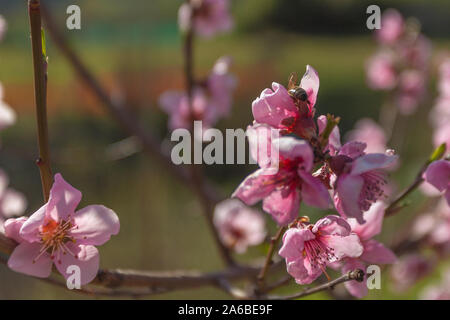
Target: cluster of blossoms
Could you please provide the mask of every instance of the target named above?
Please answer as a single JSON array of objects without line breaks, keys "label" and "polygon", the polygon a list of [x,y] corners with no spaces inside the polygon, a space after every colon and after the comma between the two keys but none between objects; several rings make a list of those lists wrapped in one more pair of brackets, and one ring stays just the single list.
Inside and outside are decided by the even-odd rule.
[{"label": "cluster of blossoms", "polygon": [[450,57],[446,57],[441,63],[439,67],[438,90],[439,95],[431,112],[431,123],[434,130],[433,137],[433,142],[436,147],[445,142],[448,151],[450,148]]},{"label": "cluster of blossoms", "polygon": [[[9,187],[9,179],[7,173],[0,168],[0,232],[4,231],[3,225],[6,219],[23,214],[26,208],[27,202],[23,194]],[[4,90],[2,85],[0,82],[0,132],[14,124],[16,120],[16,115],[14,111],[4,100]],[[0,14],[0,41],[1,41],[7,28],[7,24],[3,17]]]},{"label": "cluster of blossoms", "polygon": [[7,220],[4,225],[6,235],[19,243],[8,260],[8,266],[14,271],[41,278],[49,277],[53,264],[66,279],[72,274],[67,271],[69,266],[78,266],[80,270],[80,281],[81,285],[91,282],[97,274],[99,267],[99,252],[95,246],[101,245],[108,241],[111,235],[115,235],[119,232],[120,226],[118,217],[113,211],[101,205],[91,205],[75,212],[82,196],[81,192],[74,188],[65,181],[60,174],[56,174],[48,202],[29,217],[12,218]]},{"label": "cluster of blossoms", "polygon": [[392,93],[392,99],[391,103],[397,106],[402,114],[409,114],[414,113],[425,94],[426,90],[429,61],[431,53],[431,46],[429,41],[424,35],[420,33],[419,27],[415,21],[405,21],[399,12],[393,9],[389,9],[382,15],[381,24],[381,29],[377,30],[376,34],[376,38],[381,48],[368,60],[366,67],[368,84],[372,89],[388,91]]},{"label": "cluster of blossoms", "polygon": [[[189,93],[185,91],[167,91],[160,96],[159,103],[161,107],[169,116],[169,129],[174,130],[180,128],[191,129],[193,121],[202,121],[203,131],[214,126],[220,119],[228,116],[231,110],[232,94],[236,86],[236,79],[230,72],[231,58],[227,56],[218,59],[207,77],[201,80],[191,79],[193,82]],[[229,11],[229,0],[189,0],[180,7],[178,20],[180,28],[183,32],[188,32],[205,37],[210,37],[217,33],[229,30],[232,26],[232,21]],[[200,140],[206,137],[195,137]]]},{"label": "cluster of blossoms", "polygon": [[169,116],[169,129],[174,130],[180,128],[191,129],[193,121],[202,121],[203,131],[214,126],[219,119],[228,116],[231,110],[231,96],[236,84],[235,77],[229,71],[231,60],[229,57],[221,57],[215,64],[212,70],[205,80],[197,82],[193,88],[191,98],[186,92],[180,91],[167,91],[160,96],[159,103],[161,107]]},{"label": "cluster of blossoms", "polygon": [[[332,116],[320,116],[315,119],[315,107],[319,86],[319,75],[311,66],[307,66],[306,72],[298,85],[291,79],[287,89],[281,84],[273,83],[272,88],[263,90],[260,96],[253,101],[252,108],[254,123],[248,127],[251,154],[255,156],[260,168],[245,179],[232,195],[248,205],[253,205],[262,200],[262,208],[281,226],[288,226],[279,254],[286,259],[287,270],[299,284],[307,284],[312,282],[330,266],[346,272],[352,268],[362,268],[365,263],[391,264],[396,258],[391,251],[371,238],[380,232],[383,219],[385,206],[381,200],[385,197],[386,174],[385,170],[394,165],[398,157],[390,152],[366,153],[366,143],[358,141],[351,141],[341,146],[337,119]],[[340,215],[329,215],[312,224],[307,217],[299,217],[300,202],[323,209],[330,209],[333,203],[336,210]],[[349,293],[359,297],[365,295],[367,287],[348,283]],[[262,156],[259,150],[270,150],[275,145],[278,151],[278,158]],[[276,131],[275,135],[267,133]]]}]

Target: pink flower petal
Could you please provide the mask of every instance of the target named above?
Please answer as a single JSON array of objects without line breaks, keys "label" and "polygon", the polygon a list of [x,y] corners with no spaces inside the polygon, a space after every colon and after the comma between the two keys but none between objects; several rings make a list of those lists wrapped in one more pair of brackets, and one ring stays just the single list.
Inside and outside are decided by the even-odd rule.
[{"label": "pink flower petal", "polygon": [[316,222],[312,230],[315,233],[320,232],[321,235],[332,235],[347,236],[350,234],[351,230],[350,226],[344,219],[334,215],[329,215],[321,219]]},{"label": "pink flower petal", "polygon": [[89,245],[101,245],[108,241],[112,235],[118,234],[120,227],[119,219],[118,218],[114,211],[101,205],[90,205],[76,212],[73,218],[74,224],[78,227],[70,232],[77,239],[77,243]]},{"label": "pink flower petal", "polygon": [[252,104],[252,110],[254,118],[257,122],[267,124],[276,128],[280,128],[282,120],[295,115],[298,111],[291,97],[282,85],[274,82],[272,85],[272,89],[266,89],[261,93],[260,97],[255,99]]},{"label": "pink flower petal", "polygon": [[39,230],[40,226],[44,224],[44,221],[46,217],[47,208],[48,204],[45,204],[37,211],[31,215],[23,225],[20,231],[20,236],[24,239],[29,242],[39,242],[42,240],[39,236]]},{"label": "pink flower petal", "polygon": [[301,196],[302,199],[307,205],[317,207],[322,209],[326,209],[330,208],[331,203],[330,194],[325,186],[318,178],[314,177],[309,173],[299,170],[298,173],[302,179]]},{"label": "pink flower petal", "polygon": [[73,274],[67,274],[68,267],[73,266],[78,266],[80,269],[80,274],[81,278],[80,281],[82,286],[90,282],[96,277],[99,267],[99,255],[98,250],[94,246],[88,245],[80,245],[71,243],[67,243],[69,250],[79,258],[76,258],[70,254],[61,255],[61,261],[55,261],[55,265],[58,270],[66,279]]},{"label": "pink flower petal", "polygon": [[27,206],[27,202],[25,196],[21,193],[9,188],[4,192],[3,197],[0,204],[0,209],[5,217],[10,217],[17,216],[23,214]]},{"label": "pink flower petal", "polygon": [[22,237],[20,235],[20,229],[25,222],[28,218],[26,217],[22,217],[18,218],[12,218],[7,220],[4,224],[4,230],[5,234],[7,237],[12,239],[19,243],[23,241]]},{"label": "pink flower petal", "polygon": [[308,101],[310,105],[310,108],[313,108],[316,102],[320,83],[318,74],[316,70],[312,67],[309,65],[307,65],[305,74],[303,76],[300,83],[300,87],[304,89],[306,92],[308,96]]},{"label": "pink flower petal", "polygon": [[396,256],[391,250],[387,248],[382,244],[375,240],[371,239],[363,242],[364,248],[364,253],[359,258],[371,264],[390,264],[396,262]]},{"label": "pink flower petal", "polygon": [[346,257],[360,257],[364,250],[363,246],[360,241],[358,236],[353,233],[347,236],[333,235],[323,236],[323,237],[329,246],[334,249],[333,253],[335,257],[339,260]]},{"label": "pink flower petal", "polygon": [[305,171],[310,171],[313,165],[314,155],[311,147],[306,141],[297,139],[293,137],[282,137],[277,140],[279,149],[279,153],[280,157],[287,159],[298,160],[300,168]]},{"label": "pink flower petal", "polygon": [[354,160],[351,171],[351,175],[358,175],[370,171],[377,169],[385,169],[393,166],[398,158],[398,156],[379,153],[370,154],[364,155]]},{"label": "pink flower petal", "polygon": [[290,228],[285,233],[283,236],[283,244],[279,251],[279,255],[287,260],[288,262],[297,260],[303,258],[303,254],[304,242],[315,238],[314,234],[310,230],[306,229]]},{"label": "pink flower petal", "polygon": [[33,261],[37,258],[40,253],[40,250],[42,246],[40,243],[32,243],[22,242],[15,248],[8,261],[8,267],[17,272],[36,277],[43,278],[49,277],[51,273],[52,267],[52,261],[48,253],[43,253],[34,263]]},{"label": "pink flower petal", "polygon": [[248,138],[250,151],[252,157],[258,164],[261,168],[265,168],[271,165],[272,160],[272,134],[276,137],[279,136],[278,132],[272,132],[278,129],[271,128],[267,125],[263,124],[254,123],[252,126],[248,126],[246,133]]},{"label": "pink flower petal", "polygon": [[50,192],[47,210],[47,216],[58,222],[62,220],[67,220],[69,215],[73,215],[77,206],[81,200],[82,195],[80,191],[76,189],[66,182],[59,173],[55,175],[55,180]]},{"label": "pink flower petal", "polygon": [[287,270],[290,275],[294,278],[296,283],[301,285],[306,284],[310,284],[315,280],[322,274],[322,270],[319,268],[313,268],[309,260],[307,259],[301,259],[303,260],[298,260],[287,263]]},{"label": "pink flower petal", "polygon": [[245,178],[245,179],[238,187],[232,195],[232,197],[236,197],[238,198],[248,205],[252,205],[256,203],[266,197],[276,188],[276,184],[273,183],[273,181],[276,177],[276,175],[265,174],[272,171],[269,169],[259,169],[252,174]]},{"label": "pink flower petal", "polygon": [[363,217],[366,223],[360,225],[354,218],[350,218],[347,220],[351,227],[353,232],[355,232],[359,236],[362,241],[367,240],[380,233],[381,232],[384,215],[386,204],[381,201],[379,201],[371,206],[369,210],[363,213]]},{"label": "pink flower petal", "polygon": [[353,141],[345,143],[339,151],[339,155],[343,155],[351,158],[354,159],[358,158],[364,155],[364,151],[367,147],[366,143],[356,141]]},{"label": "pink flower petal", "polygon": [[274,190],[271,194],[264,198],[263,203],[263,210],[271,214],[273,218],[279,226],[290,224],[298,215],[300,204],[300,194],[298,189],[292,189],[288,193],[283,190]]},{"label": "pink flower petal", "polygon": [[424,174],[424,179],[435,187],[441,192],[449,188],[450,182],[450,161],[444,160],[439,160],[430,164],[426,170]]},{"label": "pink flower petal", "polygon": [[[328,148],[330,151],[330,155],[335,155],[341,147],[341,143],[339,127],[335,126],[332,131],[329,137],[328,144]],[[320,134],[322,134],[323,130],[325,130],[327,123],[327,119],[325,115],[322,115],[317,118],[317,122],[319,133]]]},{"label": "pink flower petal", "polygon": [[359,199],[360,195],[364,182],[363,178],[360,176],[356,176],[344,174],[339,177],[337,181],[337,185],[335,197],[335,201],[336,207],[339,213],[345,217],[354,217],[361,224],[365,223],[361,210],[359,206]]}]

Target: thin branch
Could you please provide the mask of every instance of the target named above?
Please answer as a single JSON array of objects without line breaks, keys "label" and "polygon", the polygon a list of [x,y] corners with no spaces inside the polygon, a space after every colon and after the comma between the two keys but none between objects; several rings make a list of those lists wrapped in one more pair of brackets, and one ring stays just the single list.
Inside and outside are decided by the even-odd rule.
[{"label": "thin branch", "polygon": [[276,247],[283,234],[286,229],[286,227],[280,227],[277,232],[275,236],[271,238],[271,240],[267,255],[266,256],[265,262],[259,274],[258,273],[257,284],[256,293],[257,293],[263,289],[265,277],[268,270],[268,269],[272,263],[272,258]]},{"label": "thin branch", "polygon": [[43,54],[42,41],[41,15],[40,0],[28,0],[28,7],[31,35],[32,50],[34,73],[34,83],[35,99],[37,119],[38,136],[39,156],[37,163],[40,171],[44,200],[47,201],[49,197],[50,191],[53,181],[50,163],[50,152],[48,138],[47,111],[46,100],[46,81],[45,58]]},{"label": "thin branch", "polygon": [[364,279],[364,273],[361,269],[356,269],[343,275],[338,278],[318,286],[313,288],[307,289],[298,293],[293,295],[283,296],[268,296],[268,299],[279,300],[289,300],[301,298],[315,293],[327,290],[333,289],[337,285],[349,281],[355,281],[362,282]]}]

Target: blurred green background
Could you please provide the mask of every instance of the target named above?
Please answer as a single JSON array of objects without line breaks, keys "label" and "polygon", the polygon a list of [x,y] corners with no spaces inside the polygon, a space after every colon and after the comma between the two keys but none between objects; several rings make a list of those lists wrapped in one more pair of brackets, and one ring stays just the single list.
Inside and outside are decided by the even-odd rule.
[{"label": "blurred green background", "polygon": [[[101,267],[158,270],[191,269],[208,271],[221,268],[220,261],[194,195],[147,155],[138,153],[121,160],[113,160],[108,156],[111,145],[127,137],[78,79],[52,42],[48,39],[49,73],[48,99],[51,147],[54,172],[61,172],[70,183],[83,192],[83,205],[100,203],[112,208],[119,214],[122,231],[101,249]],[[234,100],[232,117],[218,123],[218,128],[245,128],[252,120],[250,102],[274,81],[286,84],[288,76],[293,71],[303,74],[306,63],[311,65],[319,71],[321,86],[316,107],[319,114],[332,113],[342,118],[340,127],[342,134],[351,129],[357,119],[368,116],[377,119],[384,95],[370,90],[365,82],[364,63],[376,47],[372,34],[366,27],[366,7],[374,1],[346,0],[297,1],[293,0],[236,0],[231,3],[236,26],[232,32],[206,40],[198,39],[195,44],[195,71],[198,76],[206,75],[216,59],[224,54],[234,57],[233,70],[239,81]],[[62,32],[94,74],[112,94],[126,99],[128,105],[139,113],[141,120],[162,140],[167,138],[167,117],[157,106],[158,96],[167,89],[182,89],[182,69],[181,40],[177,25],[177,10],[182,1],[170,0],[92,0],[76,1],[55,0],[46,1]],[[5,89],[5,100],[18,112],[18,122],[1,135],[0,166],[8,172],[13,187],[25,193],[29,202],[27,214],[31,214],[42,205],[39,174],[33,162],[37,155],[31,59],[26,1],[0,0],[0,13],[7,19],[9,28],[4,40],[0,45],[0,79]],[[410,181],[432,148],[427,114],[435,93],[433,80],[430,84],[430,100],[413,116],[401,119],[399,124],[401,139],[390,146],[399,148],[403,167],[392,175],[400,189]],[[396,7],[405,16],[415,16],[422,24],[424,33],[432,39],[435,53],[449,49],[450,9],[449,0],[376,1],[381,8]],[[0,299],[87,298],[15,273],[0,264]],[[254,167],[247,165],[223,165],[206,167],[207,174],[225,194],[230,194],[238,184]],[[388,244],[407,219],[418,212],[414,209],[423,199],[418,191],[412,198],[414,204],[386,224],[381,239]],[[372,290],[369,299],[415,298],[424,285],[440,278],[432,277],[419,283],[410,291],[401,295],[391,292],[385,271],[382,290]],[[159,295],[153,298],[227,298],[224,294],[213,288]],[[82,11],[82,30],[68,31],[65,26],[66,9],[69,4],[78,4]],[[250,261],[266,252],[263,244],[238,259]],[[310,298],[327,298],[327,294],[316,294]],[[308,213],[317,217],[317,211],[307,208]],[[274,229],[273,221],[267,219],[270,231]]]}]

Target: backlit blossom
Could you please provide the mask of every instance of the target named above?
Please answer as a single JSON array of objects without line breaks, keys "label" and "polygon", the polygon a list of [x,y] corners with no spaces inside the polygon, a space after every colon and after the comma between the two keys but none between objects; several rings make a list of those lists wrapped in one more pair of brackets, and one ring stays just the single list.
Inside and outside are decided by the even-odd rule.
[{"label": "backlit blossom", "polygon": [[3,224],[6,219],[16,216],[22,215],[26,209],[27,203],[25,196],[21,193],[13,189],[8,187],[9,181],[7,174],[2,170],[0,168],[0,232],[4,232]]},{"label": "backlit blossom", "polygon": [[220,237],[222,241],[227,247],[231,248],[237,252],[242,253],[246,251],[248,246],[253,246],[262,243],[266,235],[264,219],[259,211],[249,208],[236,199],[230,199],[222,202],[217,205],[214,212],[214,223],[218,231]]},{"label": "backlit blossom", "polygon": [[270,167],[263,167],[247,177],[240,185],[232,195],[238,198],[248,205],[253,205],[263,199],[263,210],[271,214],[275,221],[280,225],[286,225],[293,221],[297,216],[301,200],[309,205],[321,208],[328,208],[330,201],[328,191],[319,179],[311,175],[314,157],[312,149],[307,142],[290,137],[280,137],[276,142],[278,145],[279,159],[277,163],[272,162]]},{"label": "backlit blossom", "polygon": [[366,143],[367,147],[366,146],[365,152],[370,153],[384,153],[388,147],[386,147],[387,141],[386,136],[384,130],[376,122],[369,118],[364,118],[357,121],[353,130],[349,132],[347,137],[349,141],[360,141]]},{"label": "backlit blossom", "polygon": [[351,232],[351,227],[345,220],[337,216],[330,215],[321,219],[314,224],[309,224],[307,219],[301,218],[295,226],[287,230],[283,237],[283,244],[279,251],[279,255],[285,258],[288,273],[293,277],[298,284],[309,284],[325,272],[328,264],[337,262],[346,257],[357,257],[362,254],[363,248],[357,235]]},{"label": "backlit blossom", "polygon": [[404,31],[405,27],[404,19],[398,11],[394,9],[387,9],[383,14],[381,18],[381,28],[376,31],[376,37],[379,42],[383,44],[394,44],[402,35]]},{"label": "backlit blossom", "polygon": [[[375,264],[392,264],[396,259],[395,254],[381,243],[373,239],[372,238],[381,232],[386,205],[380,201],[373,205],[368,211],[364,212],[363,217],[366,222],[364,224],[360,224],[353,218],[347,219],[353,233],[357,234],[363,247],[363,251],[361,255],[356,258],[346,258],[342,261],[341,270],[343,274],[355,269],[359,269],[366,270],[366,265]],[[368,292],[366,281],[361,282],[351,281],[344,284],[351,295],[359,298],[364,297]]]},{"label": "backlit blossom", "polygon": [[2,130],[10,126],[15,123],[16,119],[16,114],[12,108],[3,100],[4,98],[4,90],[2,85],[0,82],[0,130]]},{"label": "backlit blossom", "polygon": [[210,37],[219,32],[229,31],[233,26],[233,22],[229,12],[229,0],[190,0],[190,3],[184,3],[180,8],[178,14],[178,22],[181,30],[186,31],[192,27],[195,33],[205,37]]},{"label": "backlit blossom", "polygon": [[336,208],[342,216],[355,218],[360,224],[364,223],[362,212],[369,210],[372,204],[385,195],[385,186],[387,183],[385,170],[396,164],[397,156],[385,153],[374,153],[366,154],[364,150],[367,144],[358,142],[349,142],[342,147],[337,155],[330,160],[330,166],[337,178],[333,181],[334,191],[334,200]]},{"label": "backlit blossom", "polygon": [[423,256],[423,255],[412,253],[401,257],[392,267],[390,272],[393,283],[395,290],[400,291],[404,291],[408,289],[412,286],[418,281],[428,275],[433,269],[434,263],[430,259]]},{"label": "backlit blossom", "polygon": [[398,79],[398,75],[395,69],[394,58],[392,54],[388,52],[381,52],[376,54],[369,59],[366,65],[367,79],[368,84],[370,88],[377,90],[388,90],[392,89],[396,86]]},{"label": "backlit blossom", "polygon": [[317,129],[313,119],[315,112],[314,106],[316,102],[319,86],[319,78],[316,70],[308,65],[305,73],[300,82],[299,87],[304,90],[304,95],[299,99],[294,99],[285,87],[275,82],[272,84],[272,88],[267,88],[263,90],[259,97],[254,100],[252,104],[252,111],[255,121],[259,123],[266,124],[276,129],[280,129],[283,134],[295,133],[299,137],[308,139],[316,134]]},{"label": "backlit blossom", "polygon": [[79,266],[81,273],[81,285],[86,284],[94,279],[99,268],[99,252],[95,246],[103,244],[109,240],[111,235],[115,235],[119,232],[120,224],[117,216],[112,210],[100,205],[90,205],[80,210],[75,211],[81,199],[81,192],[74,188],[65,181],[60,174],[56,174],[55,179],[48,202],[28,218],[24,217],[14,219],[10,219],[5,222],[5,234],[19,243],[8,260],[8,266],[14,271],[37,277],[44,278],[50,276],[53,263],[60,273],[66,278],[71,275],[67,273],[67,268],[72,265]]},{"label": "backlit blossom", "polygon": [[438,160],[431,163],[425,171],[423,176],[426,182],[427,182],[433,186],[444,195],[444,197],[450,206],[450,161],[446,160]]}]

